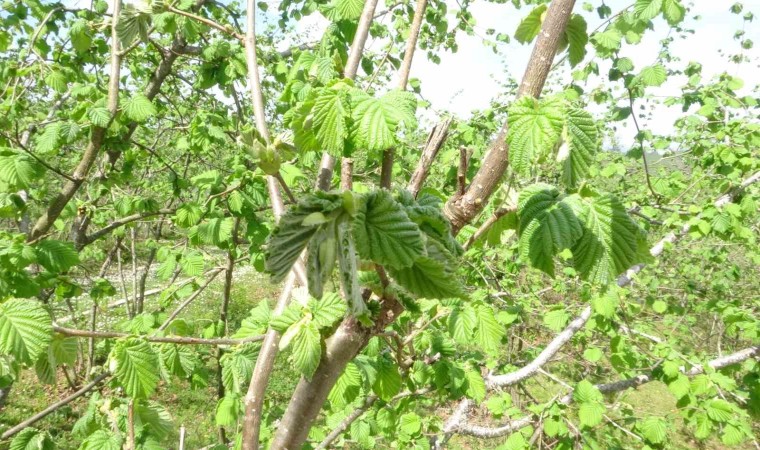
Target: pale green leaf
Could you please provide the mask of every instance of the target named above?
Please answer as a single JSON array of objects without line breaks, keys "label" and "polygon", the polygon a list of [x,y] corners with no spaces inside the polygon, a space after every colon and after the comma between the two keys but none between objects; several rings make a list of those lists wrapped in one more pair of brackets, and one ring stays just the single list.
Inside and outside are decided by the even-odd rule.
[{"label": "pale green leaf", "polygon": [[345,89],[331,89],[322,89],[314,101],[314,105],[312,110],[313,118],[313,126],[315,130],[316,137],[320,144],[325,150],[338,157],[342,155],[345,147],[345,142],[349,135],[350,103]]},{"label": "pale green leaf", "polygon": [[123,112],[127,118],[136,122],[143,122],[157,113],[152,101],[140,93],[137,93],[123,103]]},{"label": "pale green leaf", "polygon": [[324,294],[321,300],[312,300],[310,303],[310,308],[312,315],[312,320],[319,329],[331,326],[345,315],[346,311],[346,304],[340,296],[335,293],[329,292]]},{"label": "pale green leaf", "polygon": [[37,160],[26,154],[9,151],[4,151],[0,153],[0,183],[6,184],[9,191],[24,189],[28,189],[36,184],[38,179],[44,175],[45,169]]},{"label": "pale green leaf", "polygon": [[474,310],[476,322],[475,333],[474,332],[475,341],[483,351],[493,354],[498,350],[505,333],[504,327],[501,326],[496,319],[494,311],[490,306],[483,304],[474,306]]},{"label": "pale green leaf", "polygon": [[103,128],[107,127],[109,125],[111,118],[111,113],[107,108],[103,107],[93,107],[87,110],[87,116],[91,123],[96,126]]},{"label": "pale green leaf", "polygon": [[660,12],[663,4],[663,0],[637,0],[634,7],[634,12],[638,19],[645,20],[650,20],[657,16]]},{"label": "pale green leaf", "polygon": [[9,450],[55,450],[55,443],[48,432],[39,430],[35,428],[27,427],[20,431],[13,439],[10,443]]},{"label": "pale green leaf", "polygon": [[588,403],[583,403],[579,406],[578,415],[581,425],[588,427],[593,427],[601,423],[606,409],[602,403],[596,402],[590,402]]},{"label": "pale green leaf", "polygon": [[538,34],[540,32],[547,8],[547,4],[543,4],[533,9],[522,21],[521,21],[516,30],[515,35],[516,40],[523,44],[530,43]]},{"label": "pale green leaf", "polygon": [[566,119],[563,131],[563,138],[567,151],[566,157],[561,158],[562,149],[558,155],[558,160],[563,161],[563,168],[562,179],[566,186],[573,188],[577,186],[581,180],[588,176],[589,170],[594,161],[598,146],[598,130],[591,115],[582,109],[569,107],[566,112]]},{"label": "pale green leaf", "polygon": [[105,430],[99,430],[87,437],[80,447],[80,450],[122,450],[123,440],[121,435]]},{"label": "pale green leaf", "polygon": [[110,357],[113,371],[128,396],[135,398],[148,398],[156,388],[159,378],[159,359],[151,345],[147,341],[137,338],[129,338],[117,342],[112,349]]},{"label": "pale green leaf", "polygon": [[393,147],[397,142],[397,130],[402,125],[407,129],[412,129],[416,127],[416,119],[415,115],[417,104],[415,94],[405,91],[393,90],[378,98],[363,94],[351,94],[354,101],[352,112],[354,124],[353,135],[356,146],[364,148],[370,151],[380,151]]},{"label": "pale green leaf", "polygon": [[574,67],[584,60],[586,53],[586,44],[588,43],[587,24],[583,16],[577,14],[573,14],[567,26],[565,33],[566,39],[568,43],[568,57],[571,67]]},{"label": "pale green leaf", "polygon": [[216,424],[220,426],[235,426],[242,411],[242,404],[240,396],[234,393],[229,393],[219,400],[216,407],[215,420]]},{"label": "pale green leaf", "polygon": [[49,314],[39,302],[32,300],[12,299],[0,305],[0,352],[11,355],[21,362],[29,364],[35,361],[46,349],[52,339],[52,320]]},{"label": "pale green leaf", "polygon": [[668,423],[658,417],[649,417],[637,423],[637,427],[641,432],[642,436],[648,441],[654,444],[660,444],[664,442],[667,436]]},{"label": "pale green leaf", "polygon": [[509,128],[506,139],[509,147],[509,160],[512,167],[517,173],[526,174],[535,160],[549,153],[559,140],[564,121],[564,108],[562,102],[556,99],[540,100],[525,96],[513,103],[508,109],[508,124]]},{"label": "pale green leaf", "polygon": [[302,326],[299,331],[292,339],[292,357],[295,367],[305,378],[310,379],[319,364],[322,352],[321,341],[321,336],[317,326],[314,322],[309,322]]},{"label": "pale green leaf", "polygon": [[397,366],[390,361],[384,358],[380,358],[377,362],[376,366],[377,374],[375,381],[373,384],[373,391],[383,400],[388,401],[400,391],[402,383],[402,379]]},{"label": "pale green leaf", "polygon": [[364,0],[332,0],[325,8],[324,13],[325,17],[330,20],[335,22],[343,20],[347,20],[351,21],[356,20],[360,17],[364,4]]},{"label": "pale green leaf", "polygon": [[667,73],[665,68],[660,64],[656,64],[654,65],[648,66],[642,69],[637,78],[646,86],[660,86],[666,81],[667,77]]},{"label": "pale green leaf", "polygon": [[665,18],[669,24],[669,25],[673,26],[677,25],[682,22],[685,16],[686,9],[683,5],[680,0],[663,0],[662,10]]},{"label": "pale green leaf", "polygon": [[391,275],[399,285],[411,293],[422,298],[433,298],[437,299],[459,297],[463,295],[462,287],[455,274],[448,269],[445,264],[435,259],[428,257],[419,257],[411,267],[400,269],[388,268]]}]

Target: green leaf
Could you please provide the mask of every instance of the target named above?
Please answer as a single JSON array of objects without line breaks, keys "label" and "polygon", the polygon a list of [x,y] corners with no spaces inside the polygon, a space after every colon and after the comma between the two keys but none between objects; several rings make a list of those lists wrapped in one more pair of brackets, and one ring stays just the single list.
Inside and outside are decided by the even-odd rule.
[{"label": "green leaf", "polygon": [[578,413],[581,425],[588,427],[593,427],[601,423],[603,419],[603,416],[606,410],[605,406],[599,402],[590,402],[588,403],[582,403],[579,408]]},{"label": "green leaf", "polygon": [[345,89],[336,89],[322,89],[314,101],[314,105],[312,110],[313,118],[313,126],[315,130],[316,137],[323,148],[335,156],[341,156],[345,147],[345,142],[349,135],[350,103]]},{"label": "green leaf", "polygon": [[667,77],[667,73],[665,68],[660,64],[656,64],[651,66],[648,66],[642,69],[637,78],[646,86],[660,86],[666,81]]},{"label": "green leaf", "polygon": [[123,111],[127,118],[136,122],[143,122],[157,113],[152,101],[146,97],[141,93],[137,93],[125,102],[123,106]]},{"label": "green leaf", "polygon": [[151,15],[136,10],[133,5],[128,4],[123,8],[116,27],[117,35],[123,47],[129,47],[139,36],[142,41],[147,41],[151,22]]},{"label": "green leaf", "polygon": [[39,302],[32,300],[11,299],[0,305],[0,352],[11,355],[23,363],[30,364],[35,361],[45,350],[52,339],[52,320],[49,314]]},{"label": "green leaf", "polygon": [[403,206],[396,202],[389,191],[381,190],[369,193],[357,212],[354,222],[354,236],[358,253],[365,259],[371,260],[377,263],[398,269],[409,268],[417,258],[424,254],[424,246],[418,226],[410,220]]},{"label": "green leaf", "polygon": [[148,342],[138,338],[127,338],[116,343],[110,354],[112,371],[124,388],[127,395],[133,398],[148,398],[154,391],[159,380],[158,370],[159,364],[159,359],[152,347]]},{"label": "green leaf", "polygon": [[567,26],[565,33],[566,39],[568,43],[568,57],[571,67],[574,67],[583,61],[586,55],[586,44],[588,43],[587,24],[583,16],[577,14],[573,14]]},{"label": "green leaf", "polygon": [[411,293],[422,298],[441,299],[446,298],[459,297],[463,295],[462,287],[455,275],[445,264],[435,259],[428,257],[419,257],[411,267],[400,269],[388,268],[391,275],[398,284]]},{"label": "green leaf", "polygon": [[569,321],[570,317],[563,307],[559,309],[554,309],[547,312],[544,316],[543,321],[546,326],[550,329],[554,331],[559,331],[563,329]]},{"label": "green leaf", "polygon": [[332,409],[335,410],[343,408],[354,400],[358,394],[362,384],[362,378],[359,370],[354,363],[349,363],[331,390],[328,398],[331,404]]},{"label": "green leaf", "polygon": [[733,446],[737,445],[741,443],[745,440],[745,435],[743,431],[734,425],[728,424],[723,428],[723,432],[721,435],[721,440],[724,444],[729,446]]},{"label": "green leaf", "polygon": [[73,244],[69,242],[65,242],[54,240],[42,240],[35,247],[38,263],[52,273],[58,273],[67,271],[79,263],[79,256]]},{"label": "green leaf", "polygon": [[0,183],[6,183],[8,191],[27,189],[35,185],[37,180],[43,176],[45,172],[45,168],[40,163],[30,156],[22,153],[10,152],[2,152],[0,155]]},{"label": "green leaf", "polygon": [[226,395],[218,401],[216,409],[215,420],[216,424],[220,426],[235,426],[242,410],[242,403],[239,395],[232,393]]},{"label": "green leaf", "polygon": [[10,443],[9,450],[55,450],[56,447],[54,442],[48,432],[42,431],[35,428],[27,427],[20,431],[13,439]]},{"label": "green leaf", "polygon": [[499,348],[505,333],[504,329],[497,321],[493,310],[490,306],[483,304],[477,304],[474,308],[476,322],[475,335],[474,333],[475,341],[482,350],[491,354],[495,353]]},{"label": "green leaf", "polygon": [[183,254],[179,262],[182,270],[186,275],[192,277],[199,276],[203,273],[204,263],[203,255],[197,251],[191,250]]},{"label": "green leaf", "polygon": [[592,39],[601,49],[610,51],[614,51],[619,49],[621,44],[622,36],[619,31],[613,28],[611,28],[602,32],[598,32],[592,35]]},{"label": "green leaf", "polygon": [[44,129],[42,133],[38,134],[35,141],[36,143],[35,148],[37,152],[42,154],[49,153],[57,149],[61,143],[61,138],[62,122],[55,122],[47,125]]},{"label": "green leaf", "polygon": [[186,228],[197,224],[202,217],[203,213],[201,206],[196,203],[192,202],[184,204],[178,208],[175,213],[175,223],[182,228]]},{"label": "green leaf", "polygon": [[399,432],[406,436],[413,436],[420,432],[422,427],[422,422],[420,418],[417,414],[411,412],[403,415],[399,418],[399,422],[398,427]]},{"label": "green leaf", "polygon": [[539,100],[526,96],[519,99],[510,106],[508,112],[508,124],[509,128],[506,139],[509,147],[509,160],[512,167],[517,173],[526,174],[536,158],[549,154],[559,139],[564,120],[564,107],[558,99]]},{"label": "green leaf", "polygon": [[257,342],[236,347],[235,350],[222,356],[220,360],[222,367],[222,381],[224,386],[227,391],[239,394],[245,394],[252,376],[253,370],[260,346]]},{"label": "green leaf", "polygon": [[546,3],[535,8],[521,21],[516,30],[515,37],[520,43],[525,44],[530,43],[538,34],[540,32],[547,8]]},{"label": "green leaf", "polygon": [[590,362],[597,362],[602,359],[603,355],[602,350],[596,347],[590,347],[585,350],[583,354],[584,359]]},{"label": "green leaf", "polygon": [[330,292],[324,294],[321,300],[312,300],[310,303],[310,308],[312,315],[312,320],[318,328],[326,328],[331,326],[345,315],[346,311],[346,304],[338,294]]},{"label": "green leaf", "polygon": [[58,364],[65,364],[72,365],[76,362],[78,349],[77,339],[72,337],[65,337],[61,335],[55,335],[52,340],[49,347],[49,351],[52,357],[56,362]]},{"label": "green leaf", "polygon": [[660,12],[662,8],[663,4],[663,0],[637,0],[634,7],[634,12],[638,19],[643,20],[650,20],[656,17]]},{"label": "green leaf", "polygon": [[345,20],[353,21],[358,19],[360,17],[364,4],[364,0],[333,0],[325,7],[324,14],[326,18],[334,22]]},{"label": "green leaf", "polygon": [[96,126],[103,128],[108,127],[111,119],[111,113],[107,108],[103,107],[93,107],[87,110],[87,116],[91,123]]},{"label": "green leaf", "polygon": [[365,94],[353,95],[354,103],[352,113],[354,124],[353,134],[356,146],[372,151],[381,151],[393,147],[397,142],[396,136],[397,130],[401,124],[407,129],[412,129],[416,127],[416,119],[415,115],[417,104],[415,95],[409,91],[393,90],[378,99]]},{"label": "green leaf", "polygon": [[299,204],[294,207],[289,208],[281,218],[277,226],[270,235],[267,245],[265,265],[267,271],[271,274],[273,282],[279,282],[283,280],[320,226],[326,225],[303,226],[303,221],[314,212],[319,212],[326,216],[335,217],[343,207],[343,199],[341,195],[335,194],[316,194],[302,200]]},{"label": "green leaf", "polygon": [[76,51],[76,52],[81,54],[88,51],[92,42],[92,38],[90,35],[88,23],[83,19],[79,19],[73,22],[69,30],[69,34],[72,45]]},{"label": "green leaf", "polygon": [[580,221],[577,216],[579,208],[576,196],[561,196],[555,187],[540,183],[525,188],[520,194],[518,202],[519,234],[519,250],[521,259],[552,276],[554,275],[554,256],[564,249],[569,248],[583,235],[583,229]]},{"label": "green leaf", "polygon": [[583,380],[577,384],[573,392],[573,398],[577,403],[599,402],[604,398],[598,388],[588,381],[587,380]]},{"label": "green leaf", "polygon": [[118,434],[103,430],[99,430],[88,436],[80,448],[80,450],[122,450],[123,441],[122,437]]},{"label": "green leaf", "polygon": [[716,422],[724,423],[729,421],[734,417],[735,411],[731,404],[724,400],[720,399],[713,399],[704,403],[703,406],[709,418]]},{"label": "green leaf", "polygon": [[467,344],[471,342],[473,337],[473,333],[476,326],[476,320],[477,320],[474,308],[470,304],[465,304],[460,307],[453,309],[449,315],[448,320],[448,325],[449,333],[456,342],[460,344]]},{"label": "green leaf", "polygon": [[397,366],[387,359],[381,358],[376,363],[377,375],[375,381],[373,384],[373,390],[383,401],[389,401],[400,391],[402,383],[402,379]]},{"label": "green leaf", "polygon": [[321,341],[321,337],[317,325],[313,322],[309,322],[302,326],[297,334],[292,338],[292,356],[295,367],[305,378],[310,379],[319,364],[322,352]]},{"label": "green leaf", "polygon": [[181,378],[188,378],[200,363],[194,350],[185,345],[167,343],[160,346],[159,354],[162,365],[168,373],[175,375]]},{"label": "green leaf", "polygon": [[641,432],[643,437],[648,441],[654,444],[660,444],[664,442],[667,436],[668,423],[658,417],[649,417],[637,423],[637,427]]},{"label": "green leaf", "polygon": [[45,82],[50,88],[59,93],[63,93],[67,91],[68,87],[67,79],[66,75],[62,72],[56,70],[52,70],[45,79]]},{"label": "green leaf", "polygon": [[[594,161],[598,146],[598,130],[591,115],[582,109],[570,107],[566,110],[565,123],[563,130],[563,145],[560,149],[557,159],[563,163],[562,180],[568,188],[576,188],[582,179],[588,177],[589,169]],[[563,148],[566,148],[566,155],[563,154]]]},{"label": "green leaf", "polygon": [[680,0],[663,0],[662,10],[665,18],[669,25],[674,26],[678,24],[683,21],[686,12],[686,8],[682,4]]},{"label": "green leaf", "polygon": [[480,372],[472,369],[465,370],[465,374],[467,383],[466,395],[477,403],[481,403],[485,399],[486,391],[485,383]]},{"label": "green leaf", "polygon": [[618,276],[630,267],[646,259],[647,246],[643,231],[638,226],[628,215],[625,208],[614,196],[607,195],[593,199],[584,199],[583,218],[584,232],[582,236],[575,244],[572,249],[574,264],[577,269],[585,279],[603,284],[614,282]]}]

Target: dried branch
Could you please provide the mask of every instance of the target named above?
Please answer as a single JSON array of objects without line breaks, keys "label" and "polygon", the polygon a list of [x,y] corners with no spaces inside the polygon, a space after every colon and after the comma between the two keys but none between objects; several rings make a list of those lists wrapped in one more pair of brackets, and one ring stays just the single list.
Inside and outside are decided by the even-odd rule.
[{"label": "dried branch", "polygon": [[407,189],[416,198],[420,191],[423,184],[429,173],[432,163],[448,137],[448,130],[453,119],[449,117],[444,120],[433,127],[429,134],[417,165],[410,179]]}]

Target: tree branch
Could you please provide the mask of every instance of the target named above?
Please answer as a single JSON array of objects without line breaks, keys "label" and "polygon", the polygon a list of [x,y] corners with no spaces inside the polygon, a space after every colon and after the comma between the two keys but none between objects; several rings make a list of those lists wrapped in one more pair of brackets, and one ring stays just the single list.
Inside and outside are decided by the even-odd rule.
[{"label": "tree branch", "polygon": [[[253,336],[246,338],[239,339],[225,338],[213,338],[209,339],[201,338],[177,336],[156,336],[140,335],[139,337],[149,342],[181,344],[188,345],[209,345],[213,346],[226,345],[237,345],[252,342],[263,341],[264,335]],[[53,325],[53,331],[62,335],[72,337],[82,337],[104,339],[117,339],[136,335],[133,334],[117,332],[105,331],[81,330],[62,327],[58,325]]]},{"label": "tree branch", "polygon": [[421,190],[422,186],[428,175],[433,162],[448,137],[448,131],[452,121],[451,116],[434,126],[429,134],[417,165],[410,179],[407,189],[416,198]]}]

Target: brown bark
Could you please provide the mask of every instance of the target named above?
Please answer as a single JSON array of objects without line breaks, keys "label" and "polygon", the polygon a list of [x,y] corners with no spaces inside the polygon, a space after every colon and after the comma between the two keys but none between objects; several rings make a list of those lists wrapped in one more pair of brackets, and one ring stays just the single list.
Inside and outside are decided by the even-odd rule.
[{"label": "brown bark", "polygon": [[448,118],[434,126],[429,134],[417,165],[410,179],[407,189],[416,198],[422,186],[428,175],[433,162],[440,150],[443,146],[448,135],[448,130],[453,119]]},{"label": "brown bark", "polygon": [[[472,221],[484,208],[492,195],[497,189],[508,166],[508,148],[506,143],[507,127],[506,122],[483,159],[482,164],[464,195],[452,197],[445,207],[445,213],[452,225],[452,230],[456,233],[464,226]],[[553,0],[547,11],[546,16],[518,90],[517,97],[528,96],[539,98],[549,73],[556,53],[571,15],[575,0]]]}]

